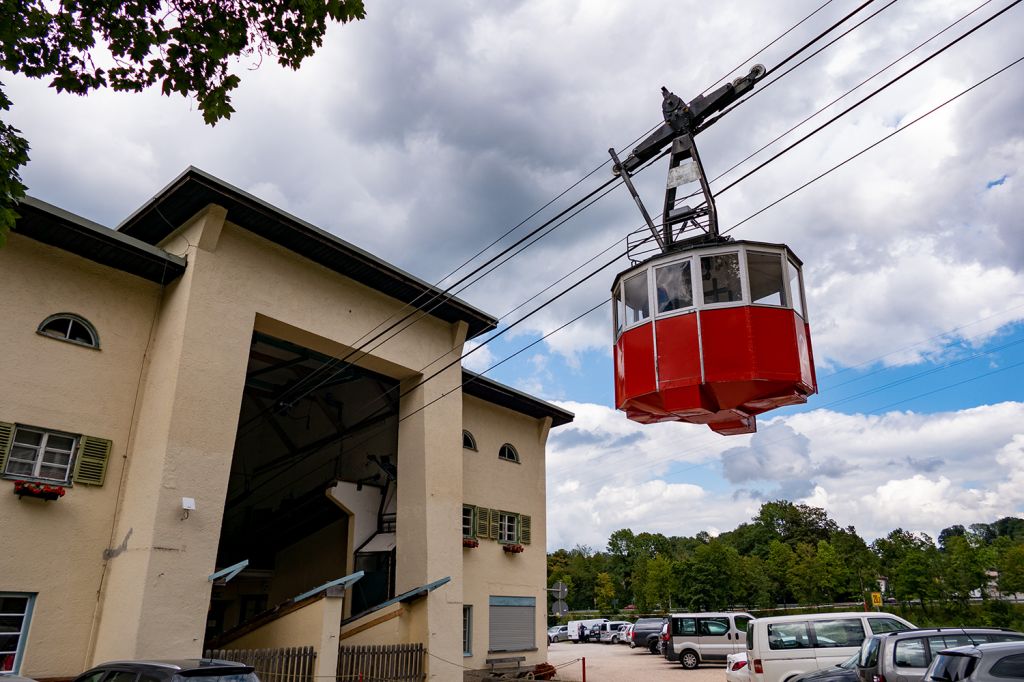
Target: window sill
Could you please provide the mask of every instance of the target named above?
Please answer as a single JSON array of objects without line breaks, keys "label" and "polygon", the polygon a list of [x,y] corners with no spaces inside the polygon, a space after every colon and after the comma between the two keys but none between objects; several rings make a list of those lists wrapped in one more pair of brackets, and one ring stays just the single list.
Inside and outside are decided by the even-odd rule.
[{"label": "window sill", "polygon": [[496,650],[488,650],[488,654],[508,653],[523,652],[535,652],[539,650],[538,648],[535,647],[531,648],[512,649]]},{"label": "window sill", "polygon": [[60,486],[67,488],[72,488],[74,483],[70,480],[61,480],[41,478],[15,474],[9,473],[0,474],[0,479],[12,481],[24,481],[43,485]]},{"label": "window sill", "polygon": [[99,351],[101,347],[84,342],[49,334],[45,332],[36,330],[37,335],[50,339],[72,344],[81,347]]}]

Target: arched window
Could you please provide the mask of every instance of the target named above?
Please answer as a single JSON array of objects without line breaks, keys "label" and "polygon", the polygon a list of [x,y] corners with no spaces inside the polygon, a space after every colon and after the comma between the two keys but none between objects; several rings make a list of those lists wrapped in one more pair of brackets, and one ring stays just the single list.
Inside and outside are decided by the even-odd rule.
[{"label": "arched window", "polygon": [[92,324],[80,316],[68,313],[59,313],[48,317],[37,327],[37,333],[50,337],[98,349],[100,347],[98,334]]},{"label": "arched window", "polygon": [[499,459],[518,463],[520,460],[517,450],[510,443],[504,443],[499,450]]},{"label": "arched window", "polygon": [[467,430],[463,430],[463,448],[475,451],[477,450],[477,445],[474,436]]}]

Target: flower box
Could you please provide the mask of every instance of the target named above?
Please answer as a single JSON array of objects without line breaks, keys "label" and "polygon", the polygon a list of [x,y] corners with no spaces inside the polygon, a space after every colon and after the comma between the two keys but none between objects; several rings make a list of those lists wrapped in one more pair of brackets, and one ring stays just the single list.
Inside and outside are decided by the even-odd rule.
[{"label": "flower box", "polygon": [[464,537],[462,543],[464,548],[475,548],[479,546],[479,541],[475,538]]},{"label": "flower box", "polygon": [[503,551],[510,554],[515,554],[522,553],[526,547],[520,544],[503,544]]},{"label": "flower box", "polygon": [[65,495],[67,490],[62,486],[19,480],[14,481],[14,492],[19,498],[28,497],[50,501],[56,500]]}]

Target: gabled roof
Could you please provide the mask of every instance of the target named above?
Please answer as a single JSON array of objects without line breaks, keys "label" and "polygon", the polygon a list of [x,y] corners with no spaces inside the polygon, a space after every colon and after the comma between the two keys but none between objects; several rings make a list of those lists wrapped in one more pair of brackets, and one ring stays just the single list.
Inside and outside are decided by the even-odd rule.
[{"label": "gabled roof", "polygon": [[448,322],[467,321],[471,338],[496,327],[497,320],[474,307],[391,265],[347,242],[195,167],[190,167],[118,226],[119,232],[151,244],[157,244],[208,204],[215,204],[227,209],[227,217],[233,223],[330,269],[407,304],[421,305],[437,296],[437,300],[424,306],[431,314]]},{"label": "gabled roof", "polygon": [[148,243],[98,224],[32,197],[25,197],[19,203],[16,210],[19,215],[13,231],[38,241],[67,251],[101,264],[130,273],[160,284],[165,284],[177,278],[185,271],[187,261]]},{"label": "gabled roof", "polygon": [[513,388],[505,385],[479,374],[463,369],[463,393],[536,418],[552,417],[552,427],[560,426],[572,422],[575,416],[573,413]]}]

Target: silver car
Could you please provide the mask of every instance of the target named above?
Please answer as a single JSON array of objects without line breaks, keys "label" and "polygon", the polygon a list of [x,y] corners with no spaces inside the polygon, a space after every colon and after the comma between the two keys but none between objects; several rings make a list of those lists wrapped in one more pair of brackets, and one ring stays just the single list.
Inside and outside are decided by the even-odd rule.
[{"label": "silver car", "polygon": [[934,628],[885,633],[867,638],[862,645],[856,671],[860,682],[875,682],[881,679],[905,682],[920,682],[935,656],[941,651],[955,647],[970,646],[991,642],[1024,642],[1024,634],[1010,630],[991,628]]},{"label": "silver car", "polygon": [[923,678],[925,682],[1006,682],[1010,680],[1024,680],[1024,642],[1000,642],[954,648],[940,652],[934,659]]}]

